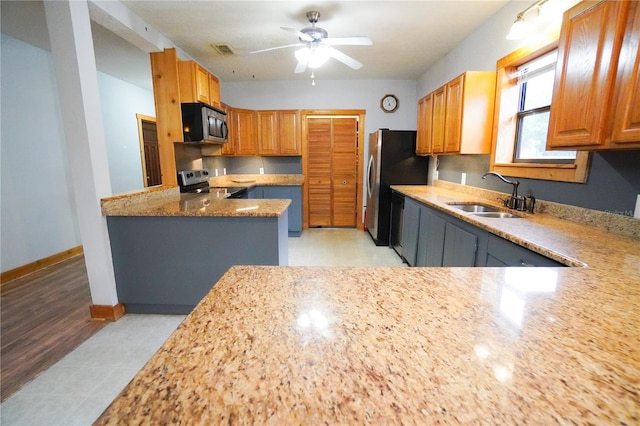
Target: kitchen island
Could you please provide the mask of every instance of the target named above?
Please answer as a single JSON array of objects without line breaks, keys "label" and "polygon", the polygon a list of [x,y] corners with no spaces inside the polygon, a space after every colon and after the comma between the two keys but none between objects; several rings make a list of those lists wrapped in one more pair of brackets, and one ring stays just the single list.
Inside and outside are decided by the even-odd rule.
[{"label": "kitchen island", "polygon": [[640,420],[640,363],[638,322],[640,301],[639,275],[605,274],[602,270],[581,268],[352,268],[239,266],[231,268],[96,422],[96,424],[384,424],[388,423],[451,424],[637,424]]},{"label": "kitchen island", "polygon": [[219,279],[232,265],[288,265],[288,212],[291,199],[221,199],[217,193],[180,194],[177,187],[153,189],[136,194],[127,194],[102,200],[102,210],[107,219],[119,303],[124,303],[127,313],[188,314]]}]

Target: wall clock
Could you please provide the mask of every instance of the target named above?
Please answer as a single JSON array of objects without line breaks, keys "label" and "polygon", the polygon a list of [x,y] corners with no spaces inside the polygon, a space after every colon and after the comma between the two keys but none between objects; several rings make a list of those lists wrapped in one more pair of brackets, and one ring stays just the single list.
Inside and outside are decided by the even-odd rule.
[{"label": "wall clock", "polygon": [[382,110],[387,113],[391,113],[395,112],[398,108],[399,106],[399,102],[396,96],[392,94],[386,94],[381,100],[381,101],[380,105]]}]

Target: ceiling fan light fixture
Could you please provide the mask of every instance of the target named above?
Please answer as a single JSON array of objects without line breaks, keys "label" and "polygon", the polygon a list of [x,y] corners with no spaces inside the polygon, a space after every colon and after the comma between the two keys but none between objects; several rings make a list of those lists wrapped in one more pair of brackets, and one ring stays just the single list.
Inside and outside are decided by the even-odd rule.
[{"label": "ceiling fan light fixture", "polygon": [[308,67],[313,69],[318,68],[325,64],[328,60],[330,56],[329,50],[324,46],[318,46],[314,47],[307,47],[299,49],[294,53],[298,62],[306,64]]}]

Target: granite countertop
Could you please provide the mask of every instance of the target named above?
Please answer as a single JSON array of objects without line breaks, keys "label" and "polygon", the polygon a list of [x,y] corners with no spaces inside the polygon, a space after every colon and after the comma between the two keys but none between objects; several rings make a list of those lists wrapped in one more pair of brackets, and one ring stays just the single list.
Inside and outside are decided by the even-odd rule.
[{"label": "granite countertop", "polygon": [[467,215],[446,204],[453,201],[495,203],[493,194],[440,183],[436,186],[397,186],[393,188],[415,199],[574,267],[564,268],[357,268],[236,266],[231,268],[96,422],[100,424],[162,423],[381,424],[415,423],[426,424],[640,424],[640,241],[637,221],[560,207],[539,200],[538,213],[521,219],[491,219]]},{"label": "granite countertop", "polygon": [[[569,266],[602,267],[607,270],[630,270],[638,273],[640,266],[640,220],[611,214],[567,207],[567,211],[558,211],[564,207],[540,200],[536,204],[538,213],[531,214],[503,209],[524,217],[520,218],[498,219],[473,215],[452,207],[449,203],[456,202],[479,202],[500,207],[494,194],[501,194],[470,187],[440,183],[441,186],[411,185],[392,185],[392,189],[418,201],[472,224],[529,249]],[[591,221],[591,225],[584,224]]]},{"label": "granite countertop", "polygon": [[[181,194],[178,187],[156,187],[133,193],[113,196],[101,200],[102,213],[106,216],[193,216],[226,217],[276,217],[282,215],[291,204],[291,200],[285,199],[231,199],[219,198],[215,193],[205,194]],[[223,187],[240,186],[251,187],[259,185],[270,186],[280,186],[301,185],[304,181],[304,175],[227,175],[210,179],[210,185]]]},{"label": "granite countertop", "polygon": [[95,423],[99,424],[400,424],[638,424],[640,420],[640,333],[637,322],[640,315],[640,276],[587,268],[352,268],[235,266],[230,269]]}]

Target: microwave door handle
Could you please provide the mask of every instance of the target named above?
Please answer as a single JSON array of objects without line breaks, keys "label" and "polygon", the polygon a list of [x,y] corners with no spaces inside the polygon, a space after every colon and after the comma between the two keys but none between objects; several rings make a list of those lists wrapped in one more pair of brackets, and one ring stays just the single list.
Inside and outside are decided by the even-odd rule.
[{"label": "microwave door handle", "polygon": [[226,140],[228,137],[228,126],[226,122],[227,121],[222,121],[221,128],[223,140],[224,139]]}]

